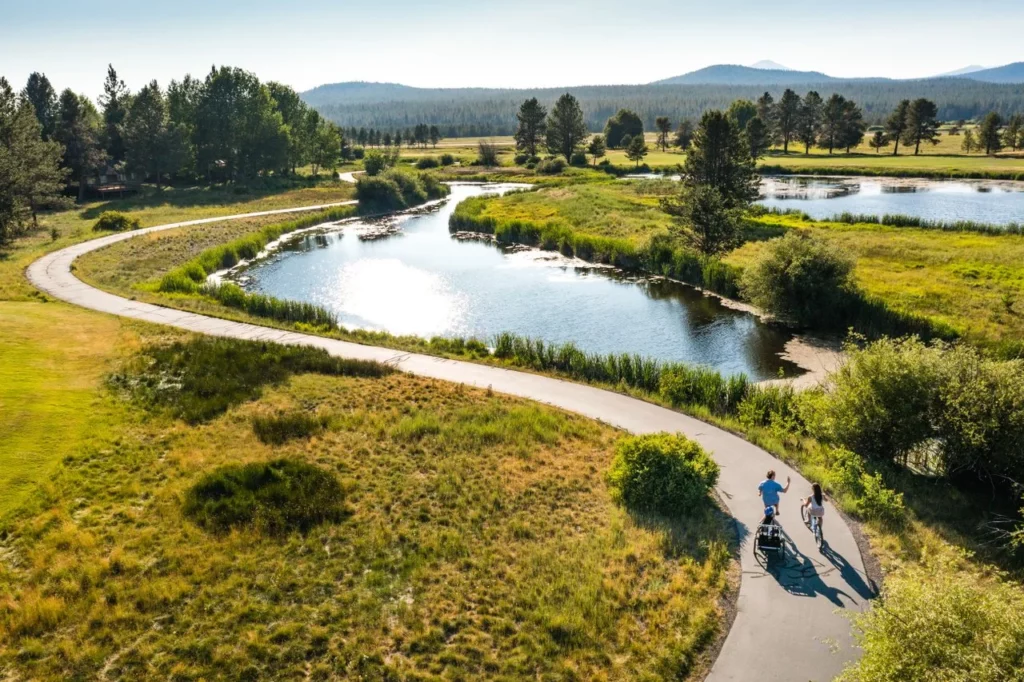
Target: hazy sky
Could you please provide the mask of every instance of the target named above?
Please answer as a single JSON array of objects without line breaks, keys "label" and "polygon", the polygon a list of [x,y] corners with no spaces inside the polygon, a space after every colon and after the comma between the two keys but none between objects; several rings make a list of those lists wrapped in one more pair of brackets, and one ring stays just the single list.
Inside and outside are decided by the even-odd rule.
[{"label": "hazy sky", "polygon": [[155,77],[162,85],[187,73],[203,76],[213,64],[228,64],[251,70],[264,80],[279,80],[301,90],[325,83],[353,80],[390,81],[425,87],[485,86],[516,87],[648,82],[717,63],[749,64],[767,58],[797,69],[818,70],[834,76],[923,77],[977,63],[990,67],[1024,59],[1024,0],[856,0],[727,0],[723,2],[650,0],[643,2],[536,0],[394,0],[352,2],[336,0],[182,0],[102,3],[62,0],[0,1],[0,70],[19,90],[32,70],[45,72],[58,90],[67,86],[95,97],[109,61],[134,91]]}]

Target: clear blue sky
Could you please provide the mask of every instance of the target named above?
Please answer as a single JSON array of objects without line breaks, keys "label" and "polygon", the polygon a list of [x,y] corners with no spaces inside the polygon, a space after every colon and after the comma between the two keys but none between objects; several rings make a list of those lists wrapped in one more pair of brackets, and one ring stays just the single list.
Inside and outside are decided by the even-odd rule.
[{"label": "clear blue sky", "polygon": [[58,89],[69,87],[95,97],[109,61],[134,91],[155,77],[162,85],[187,73],[203,76],[214,63],[244,67],[265,80],[279,80],[301,90],[324,83],[354,80],[390,81],[425,87],[486,86],[516,87],[648,82],[716,63],[749,64],[767,58],[797,69],[818,70],[837,76],[923,77],[977,63],[990,67],[1024,59],[1024,0],[856,0],[728,0],[721,2],[666,0],[628,3],[599,0],[425,0],[348,1],[306,0],[170,0],[166,2],[99,3],[63,0],[0,0],[0,72],[19,89],[31,71],[44,71]]}]

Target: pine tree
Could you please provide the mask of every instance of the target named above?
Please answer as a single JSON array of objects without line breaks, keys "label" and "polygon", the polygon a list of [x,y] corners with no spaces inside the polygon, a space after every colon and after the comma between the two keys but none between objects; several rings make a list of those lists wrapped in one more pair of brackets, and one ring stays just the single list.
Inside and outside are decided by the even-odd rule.
[{"label": "pine tree", "polygon": [[914,144],[915,149],[914,154],[918,156],[921,142],[927,142],[933,145],[937,144],[939,140],[938,130],[937,109],[936,105],[928,99],[920,98],[913,101],[908,108],[906,119],[906,130],[904,134],[904,140],[906,144]]},{"label": "pine tree", "polygon": [[625,151],[627,159],[635,161],[637,168],[640,162],[648,153],[648,148],[645,142],[643,135],[637,135],[631,139]]},{"label": "pine tree", "polygon": [[803,99],[799,108],[797,123],[797,135],[799,139],[805,146],[805,155],[809,155],[809,148],[816,144],[820,132],[823,106],[821,98],[816,91],[810,91]]},{"label": "pine tree", "polygon": [[880,153],[880,149],[888,146],[890,142],[884,131],[880,130],[876,130],[869,141],[869,146],[875,150],[876,154]]},{"label": "pine tree", "polygon": [[676,130],[673,140],[673,145],[685,151],[690,146],[693,136],[693,123],[687,119],[683,119],[680,123]]},{"label": "pine tree", "polygon": [[755,171],[755,164],[740,133],[728,117],[722,111],[714,110],[705,113],[696,131],[684,165],[684,184],[694,187],[709,186],[718,191],[728,208],[743,208],[758,197],[759,179]]},{"label": "pine tree", "polygon": [[158,188],[162,185],[163,175],[179,170],[184,155],[185,141],[185,132],[181,124],[174,124],[170,119],[165,98],[156,81],[152,81],[135,95],[124,123],[124,140],[126,148],[126,161],[131,168],[154,178]]},{"label": "pine tree", "polygon": [[770,144],[768,127],[762,119],[758,116],[750,120],[747,124],[745,132],[746,143],[752,159],[756,162],[767,150]]},{"label": "pine tree", "polygon": [[32,105],[36,116],[41,126],[42,140],[51,140],[55,129],[58,110],[56,93],[50,82],[44,74],[33,72],[29,77],[22,96],[27,99]]},{"label": "pine tree", "polygon": [[894,142],[894,149],[893,156],[898,155],[899,143],[903,140],[907,130],[910,102],[909,100],[902,100],[888,118],[885,125],[888,138]]},{"label": "pine tree", "polygon": [[1003,135],[1003,141],[1004,147],[1010,147],[1013,151],[1017,151],[1021,143],[1022,138],[1024,138],[1024,117],[1020,114],[1014,114],[1007,121]]},{"label": "pine tree", "polygon": [[994,112],[990,112],[983,120],[978,129],[978,141],[979,147],[984,149],[986,155],[994,154],[1002,149],[1002,142],[1000,131],[1002,120],[998,113]]},{"label": "pine tree", "polygon": [[118,78],[116,71],[112,65],[108,65],[107,75],[104,84],[103,93],[99,101],[102,107],[103,127],[102,142],[110,163],[117,164],[125,159],[125,147],[122,134],[122,127],[127,113],[129,102],[129,92],[124,82]]},{"label": "pine tree", "polygon": [[844,105],[843,109],[842,124],[839,141],[840,146],[844,147],[849,154],[853,148],[857,147],[862,143],[867,127],[864,121],[863,113],[858,105],[851,100],[847,100]]},{"label": "pine tree", "polygon": [[603,136],[599,134],[593,136],[590,141],[587,148],[587,153],[592,157],[595,167],[598,159],[605,156],[606,152],[606,148]]},{"label": "pine tree", "polygon": [[537,155],[537,149],[544,139],[546,132],[546,120],[547,112],[545,108],[541,106],[536,98],[532,98],[523,102],[516,116],[518,124],[514,137],[517,151],[532,157]]},{"label": "pine tree", "polygon": [[79,96],[69,89],[65,89],[61,94],[59,101],[59,113],[54,137],[64,148],[63,164],[71,173],[71,177],[78,181],[78,200],[81,204],[85,199],[88,176],[98,170],[108,159],[101,143],[102,121],[94,106],[87,98]]},{"label": "pine tree", "polygon": [[774,118],[778,139],[783,142],[783,153],[788,153],[788,145],[795,135],[798,126],[801,104],[800,97],[790,89],[786,89],[775,108]]},{"label": "pine tree", "polygon": [[582,110],[576,98],[569,93],[565,93],[557,101],[549,115],[546,124],[546,143],[549,150],[552,154],[560,154],[570,161],[573,154],[581,148],[587,136],[587,131],[584,121]]},{"label": "pine tree", "polygon": [[664,153],[667,149],[672,128],[670,119],[667,117],[657,117],[656,120],[655,125],[658,132],[657,143]]},{"label": "pine tree", "polygon": [[970,154],[978,149],[978,145],[974,133],[973,129],[966,129],[964,132],[961,148],[965,153]]},{"label": "pine tree", "polygon": [[822,111],[820,142],[821,147],[828,150],[831,156],[835,147],[841,145],[844,123],[844,117],[847,100],[841,95],[833,93],[826,102]]}]

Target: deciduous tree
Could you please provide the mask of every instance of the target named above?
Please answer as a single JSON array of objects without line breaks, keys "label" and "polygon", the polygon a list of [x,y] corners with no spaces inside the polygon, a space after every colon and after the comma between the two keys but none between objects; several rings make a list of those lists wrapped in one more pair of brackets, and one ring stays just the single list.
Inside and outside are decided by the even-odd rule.
[{"label": "deciduous tree", "polygon": [[604,131],[606,145],[611,148],[625,147],[622,140],[625,135],[629,135],[631,139],[639,135],[643,136],[643,122],[639,115],[629,109],[620,109],[614,116],[608,119]]},{"label": "deciduous tree", "polygon": [[547,120],[546,129],[546,141],[549,151],[553,154],[559,154],[565,157],[567,162],[571,160],[572,154],[582,148],[587,135],[587,131],[581,107],[577,99],[569,93],[565,93],[558,99]]},{"label": "deciduous tree", "polygon": [[737,99],[732,102],[726,113],[735,124],[740,131],[744,131],[749,121],[758,115],[758,109],[754,102],[743,99]]}]

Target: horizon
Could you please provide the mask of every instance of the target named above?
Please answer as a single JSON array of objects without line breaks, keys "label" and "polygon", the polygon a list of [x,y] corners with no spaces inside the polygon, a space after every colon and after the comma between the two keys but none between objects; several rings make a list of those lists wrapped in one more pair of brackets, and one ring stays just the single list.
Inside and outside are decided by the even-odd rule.
[{"label": "horizon", "polygon": [[[1008,0],[992,0],[984,12],[956,15],[953,3],[910,0],[894,10],[881,0],[865,0],[854,15],[842,3],[783,0],[767,10],[751,0],[742,0],[726,20],[696,3],[653,0],[647,12],[611,18],[617,7],[606,0],[597,0],[583,14],[577,8],[532,0],[496,2],[481,8],[466,0],[445,0],[430,8],[401,0],[389,6],[385,17],[363,4],[314,1],[289,9],[266,0],[243,3],[234,0],[211,7],[193,0],[183,0],[173,6],[146,6],[128,17],[106,6],[77,17],[77,4],[57,0],[45,15],[21,3],[4,2],[0,41],[8,47],[0,57],[0,72],[19,90],[32,71],[45,73],[58,91],[67,87],[96,99],[109,62],[133,92],[155,78],[163,86],[188,74],[202,78],[214,64],[241,67],[265,81],[277,80],[303,92],[324,84],[351,82],[394,83],[420,88],[486,88],[519,89],[645,84],[719,64],[750,65],[769,59],[797,71],[817,71],[836,78],[927,78],[980,63],[993,67],[1022,60],[1010,36],[1001,41],[987,33],[991,15],[1004,24],[1024,21],[1024,4]],[[940,37],[956,34],[957,49],[914,52],[907,31]],[[476,35],[507,28],[510,36],[491,59],[466,59],[483,43]],[[834,49],[836,25],[862,42],[863,50],[854,60]],[[800,33],[800,40],[778,40],[778,32]],[[381,26],[379,31],[349,28]],[[809,16],[793,23],[804,9]],[[524,16],[531,30],[523,34]],[[111,50],[111,31],[118,46]],[[566,34],[566,24],[579,27]]]}]

